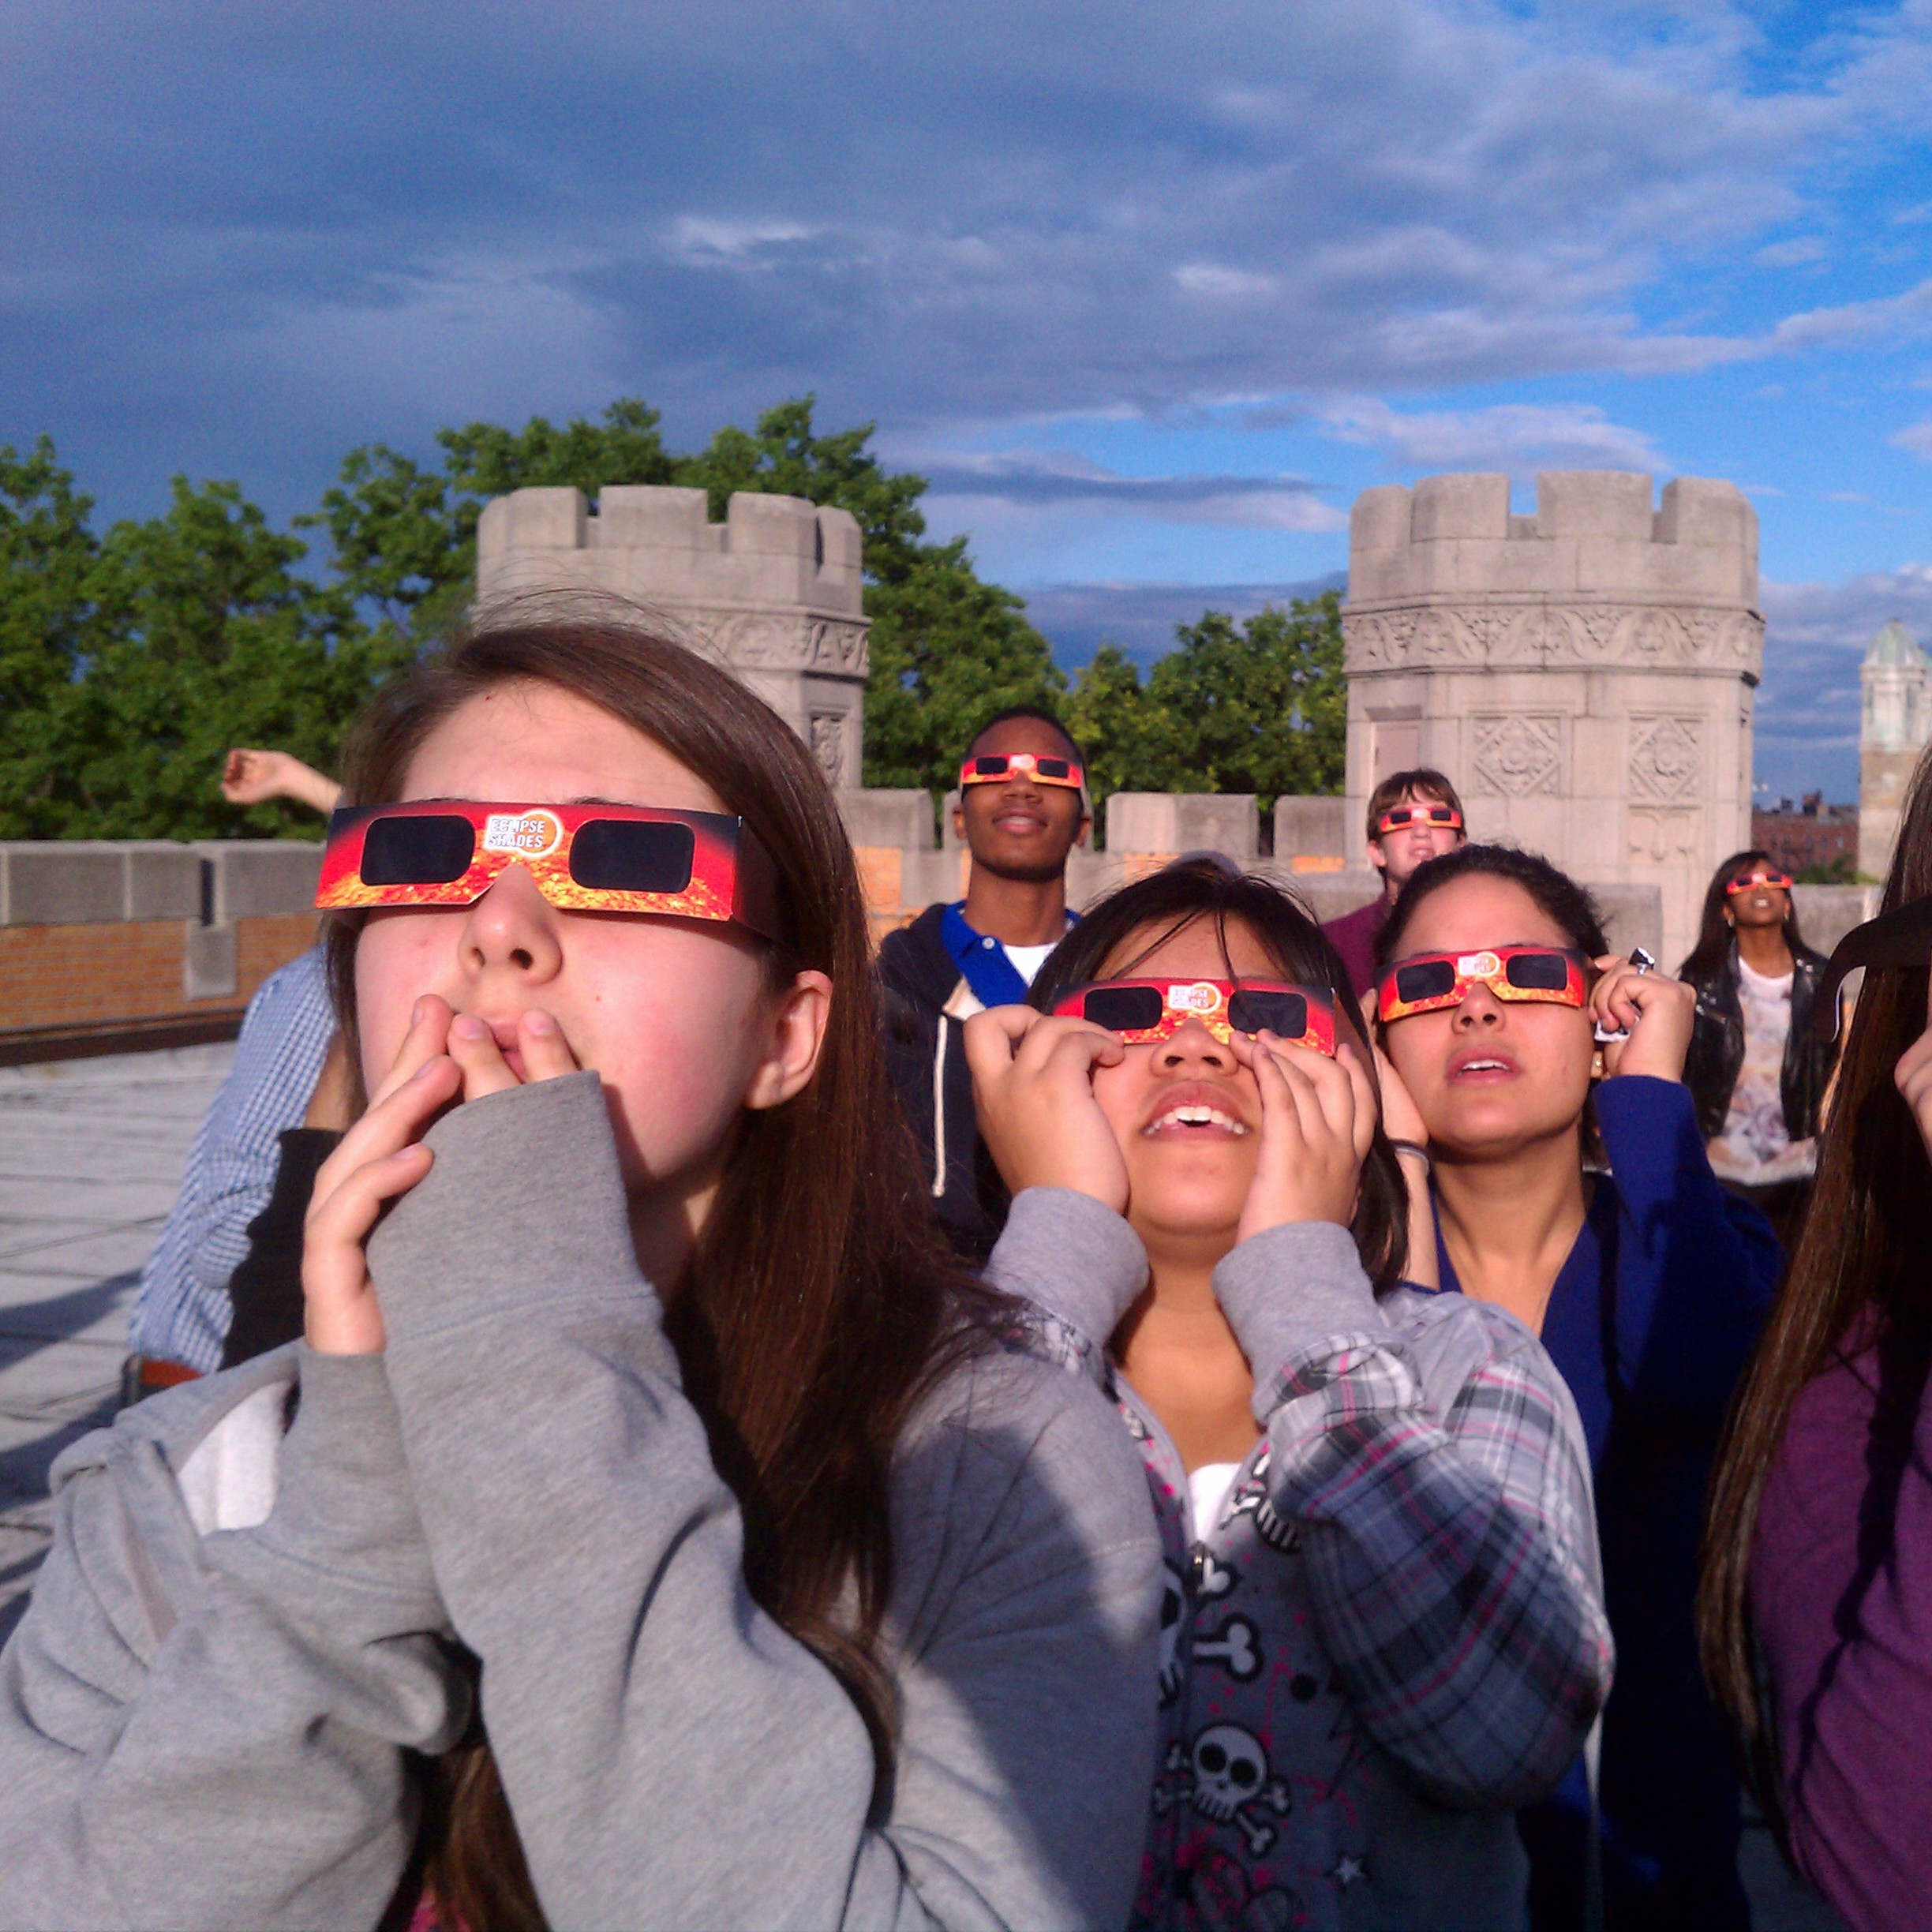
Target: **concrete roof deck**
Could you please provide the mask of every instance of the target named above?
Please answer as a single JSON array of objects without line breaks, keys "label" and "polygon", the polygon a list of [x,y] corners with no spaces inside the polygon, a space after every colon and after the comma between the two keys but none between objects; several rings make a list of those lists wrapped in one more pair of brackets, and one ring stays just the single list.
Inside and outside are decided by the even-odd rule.
[{"label": "concrete roof deck", "polygon": [[128,1313],[140,1271],[172,1206],[196,1129],[233,1060],[232,1043],[0,1069],[0,1637],[13,1626],[51,1535],[47,1468],[69,1443],[113,1414],[126,1345]]}]

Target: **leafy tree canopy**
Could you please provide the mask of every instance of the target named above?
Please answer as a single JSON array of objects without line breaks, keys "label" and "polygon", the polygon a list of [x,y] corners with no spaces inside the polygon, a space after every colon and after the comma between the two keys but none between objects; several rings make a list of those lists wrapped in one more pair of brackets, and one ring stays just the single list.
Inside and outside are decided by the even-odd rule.
[{"label": "leafy tree canopy", "polygon": [[872,425],[821,435],[809,395],[767,410],[751,432],[727,425],[695,453],[667,450],[657,410],[632,398],[612,402],[597,421],[530,419],[520,430],[479,421],[439,432],[437,461],[425,463],[379,443],[351,450],[316,511],[294,520],[327,541],[320,568],[298,536],[275,530],[234,482],[176,480],[164,514],[94,533],[91,505],[43,436],[26,455],[0,445],[0,837],[181,837],[316,831],[300,807],[228,807],[213,784],[223,750],[238,743],[275,747],[331,769],[343,732],[378,681],[429,643],[474,595],[477,519],[489,498],[522,487],[666,484],[706,489],[716,519],[734,491],[769,490],[849,510],[862,527],[873,668],[867,695],[864,783],[949,790],[962,747],[988,716],[1016,702],[1059,703],[1091,749],[1098,790],[1330,790],[1340,781],[1342,700],[1338,605],[1334,596],[1234,623],[1214,612],[1178,631],[1180,647],[1143,677],[1122,652],[1103,646],[1072,692],[1017,596],[978,577],[963,539],[930,542],[919,507],[924,478],[886,469],[870,448]]},{"label": "leafy tree canopy", "polygon": [[1118,790],[1255,793],[1265,814],[1282,794],[1333,793],[1342,781],[1346,705],[1339,593],[1331,590],[1312,601],[1294,600],[1286,612],[1270,606],[1237,626],[1230,616],[1209,610],[1196,623],[1176,627],[1178,649],[1155,661],[1144,681],[1137,666],[1118,646],[1103,646],[1077,677],[1069,706],[1069,721],[1089,751],[1089,771],[1098,796]]}]

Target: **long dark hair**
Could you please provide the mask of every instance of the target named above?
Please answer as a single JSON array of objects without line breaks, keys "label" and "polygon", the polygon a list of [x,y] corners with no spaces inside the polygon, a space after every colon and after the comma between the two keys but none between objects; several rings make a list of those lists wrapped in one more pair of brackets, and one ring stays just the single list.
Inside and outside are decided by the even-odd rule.
[{"label": "long dark hair", "polygon": [[[960,1272],[938,1234],[881,1057],[864,904],[852,849],[823,773],[794,732],[745,686],[625,605],[500,606],[377,698],[353,734],[345,758],[346,803],[397,799],[413,758],[431,732],[473,696],[510,683],[545,683],[590,702],[657,742],[747,820],[777,865],[786,931],[767,953],[767,983],[775,992],[803,969],[826,972],[834,991],[815,1077],[788,1104],[741,1117],[718,1196],[669,1304],[666,1327],[719,1466],[743,1507],[746,1580],[753,1599],[840,1676],[868,1722],[883,1781],[889,1773],[894,1710],[877,1642],[891,1578],[887,1472],[894,1444],[912,1406],[938,1374],[987,1341],[1005,1320],[1005,1302]],[[440,1902],[462,1923],[481,1929],[543,1923],[486,1740],[475,1739],[444,1761],[429,1792],[427,1871]],[[333,918],[326,940],[337,1010],[357,1065],[354,960],[361,918]]]},{"label": "long dark hair", "polygon": [[[1700,985],[1711,978],[1728,960],[1735,938],[1735,929],[1724,916],[1728,896],[1725,889],[1732,880],[1757,867],[1782,870],[1772,855],[1756,848],[1733,854],[1717,866],[1706,889],[1698,941],[1678,970],[1678,978]],[[1787,893],[1788,906],[1782,928],[1784,939],[1795,957],[1804,950],[1794,894]]]},{"label": "long dark hair", "polygon": [[[1932,1252],[1932,1172],[1915,1120],[1893,1081],[1897,1060],[1926,1028],[1928,970],[1923,966],[1868,969],[1840,1057],[1833,1103],[1819,1136],[1819,1163],[1811,1201],[1784,1285],[1732,1406],[1729,1428],[1713,1483],[1698,1613],[1704,1667],[1714,1694],[1733,1726],[1760,1798],[1776,1817],[1775,1741],[1764,1730],[1753,1663],[1748,1593],[1749,1570],[1762,1493],[1799,1393],[1852,1342],[1878,1343],[1881,1397],[1867,1460],[1881,1489],[1887,1427],[1902,1408],[1908,1433],[1925,1382],[1932,1301],[1925,1262]],[[1908,789],[1881,905],[1886,911],[1932,893],[1932,754],[1921,758]],[[1866,1503],[1874,1525],[1886,1511]]]},{"label": "long dark hair", "polygon": [[[1228,960],[1227,927],[1238,924],[1253,936],[1284,981],[1329,987],[1335,994],[1338,1023],[1355,1034],[1374,1082],[1373,1058],[1345,966],[1312,918],[1282,886],[1264,878],[1243,874],[1215,856],[1187,857],[1114,890],[1093,905],[1042,966],[1029,993],[1030,1003],[1046,1011],[1067,988],[1109,975],[1129,976],[1137,963],[1196,919],[1211,919],[1224,961]],[[1406,1193],[1396,1157],[1378,1121],[1362,1173],[1353,1232],[1365,1269],[1377,1293],[1385,1292],[1399,1280],[1406,1262]]]}]

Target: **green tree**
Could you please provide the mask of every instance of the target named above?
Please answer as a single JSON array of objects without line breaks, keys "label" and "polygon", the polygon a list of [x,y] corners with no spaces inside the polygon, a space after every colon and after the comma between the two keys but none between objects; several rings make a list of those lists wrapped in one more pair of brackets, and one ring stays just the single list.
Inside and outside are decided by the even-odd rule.
[{"label": "green tree", "polygon": [[88,526],[92,500],[74,491],[73,474],[60,466],[51,440],[43,435],[24,458],[10,446],[0,446],[0,837],[55,837],[72,833],[61,782],[67,760],[77,683],[97,642],[91,586],[99,548]]},{"label": "green tree", "polygon": [[226,749],[238,743],[269,744],[326,768],[334,766],[343,731],[401,653],[358,622],[344,592],[319,587],[296,572],[306,552],[299,540],[274,530],[233,481],[192,485],[176,477],[168,511],[148,522],[121,522],[107,534],[89,580],[96,641],[68,707],[63,792],[68,836],[192,838],[249,832],[315,836],[313,814],[282,803],[243,811],[222,801],[213,784]]},{"label": "green tree", "polygon": [[1331,590],[1312,601],[1295,600],[1287,612],[1270,606],[1238,625],[1227,614],[1208,611],[1194,624],[1176,627],[1177,649],[1155,661],[1144,683],[1136,666],[1118,646],[1103,646],[1076,679],[1070,706],[1071,721],[1089,750],[1089,767],[1099,796],[1118,789],[1256,794],[1264,813],[1282,794],[1331,793],[1339,788],[1344,773],[1346,698],[1339,593]]},{"label": "green tree", "polygon": [[658,431],[659,412],[635,399],[620,399],[606,407],[601,423],[575,417],[560,427],[536,416],[518,431],[481,421],[437,432],[444,460],[440,472],[380,444],[358,447],[343,460],[338,485],[324,494],[320,511],[295,519],[298,526],[328,530],[336,583],[359,608],[369,608],[396,638],[420,646],[453,620],[474,595],[477,522],[489,498],[526,487],[575,487],[593,496],[608,484],[661,485],[678,480]]}]

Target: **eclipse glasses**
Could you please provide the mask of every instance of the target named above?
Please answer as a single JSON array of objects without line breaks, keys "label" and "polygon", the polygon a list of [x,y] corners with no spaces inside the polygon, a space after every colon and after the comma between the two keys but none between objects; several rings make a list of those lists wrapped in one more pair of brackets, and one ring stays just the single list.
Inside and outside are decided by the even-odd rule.
[{"label": "eclipse glasses", "polygon": [[967,759],[961,768],[960,783],[961,788],[976,784],[1006,782],[1016,777],[1028,777],[1039,784],[1081,789],[1084,783],[1084,771],[1077,759],[1020,752],[983,754]]},{"label": "eclipse glasses", "polygon": [[1836,1038],[1839,1029],[1839,991],[1845,977],[1859,968],[1926,968],[1932,961],[1932,896],[1909,901],[1852,929],[1835,948],[1814,996],[1812,1028],[1815,1039],[1825,1043]]},{"label": "eclipse glasses", "polygon": [[1789,875],[1779,870],[1760,868],[1730,880],[1724,887],[1725,896],[1730,897],[1760,888],[1790,891],[1793,882]]},{"label": "eclipse glasses", "polygon": [[440,799],[339,810],[331,818],[315,904],[323,910],[466,906],[481,897],[508,865],[522,864],[548,903],[563,910],[650,914],[738,923],[770,939],[781,936],[776,873],[769,856],[742,818],[724,814],[618,804],[541,804]]},{"label": "eclipse glasses", "polygon": [[1429,827],[1462,830],[1465,827],[1462,814],[1455,807],[1440,803],[1398,805],[1383,812],[1377,822],[1377,837],[1420,823]]},{"label": "eclipse glasses", "polygon": [[1333,1058],[1335,1051],[1335,1002],[1331,988],[1265,981],[1208,979],[1184,983],[1161,979],[1118,979],[1077,986],[1061,996],[1052,1009],[1055,1016],[1080,1018],[1114,1033],[1127,1045],[1155,1043],[1170,1039],[1190,1020],[1198,1020],[1216,1040],[1225,1045],[1234,1032],[1252,1036],[1264,1030]]},{"label": "eclipse glasses", "polygon": [[1553,1003],[1580,1009],[1587,1003],[1589,962],[1580,951],[1530,945],[1492,948],[1466,954],[1424,954],[1390,964],[1376,978],[1378,1016],[1383,1023],[1461,1005],[1478,984],[1486,987],[1500,1002]]}]

